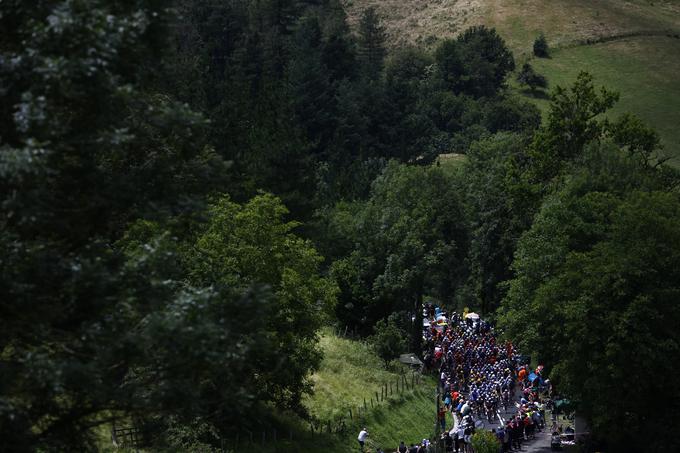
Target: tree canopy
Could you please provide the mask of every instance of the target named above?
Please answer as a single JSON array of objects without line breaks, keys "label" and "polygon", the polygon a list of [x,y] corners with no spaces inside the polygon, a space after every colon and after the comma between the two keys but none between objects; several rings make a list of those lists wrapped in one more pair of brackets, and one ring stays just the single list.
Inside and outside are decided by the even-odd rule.
[{"label": "tree canopy", "polygon": [[[385,362],[406,349],[420,348],[422,303],[426,297],[449,309],[470,306],[496,321],[507,335],[544,362],[558,388],[571,396],[592,424],[596,441],[611,451],[679,449],[675,434],[657,419],[677,423],[680,396],[672,381],[678,356],[677,303],[680,262],[678,171],[667,164],[658,134],[634,115],[611,115],[619,94],[597,87],[591,76],[582,72],[571,86],[553,88],[547,117],[506,82],[515,69],[514,57],[498,32],[480,25],[441,42],[432,50],[412,46],[391,50],[377,9],[366,9],[352,29],[340,0],[181,1],[7,1],[0,8],[0,312],[0,439],[10,451],[97,450],[101,442],[98,426],[130,422],[145,432],[144,447],[172,450],[211,449],[240,426],[268,424],[277,411],[305,416],[304,397],[313,391],[311,376],[322,361],[317,339],[323,325],[347,326],[372,339]],[[546,84],[528,63],[515,76],[533,90]]]},{"label": "tree canopy", "polygon": [[341,322],[367,329],[380,319],[394,311],[407,310],[416,315],[425,294],[432,295],[446,301],[452,301],[457,287],[464,277],[464,260],[468,245],[465,219],[460,195],[452,180],[440,169],[405,166],[392,161],[374,184],[369,199],[357,206],[353,215],[345,215],[347,207],[340,205],[332,215],[349,223],[345,226],[334,224],[334,228],[344,228],[349,237],[344,237],[355,247],[349,247],[349,254],[333,264],[332,271],[340,286],[337,314]]}]

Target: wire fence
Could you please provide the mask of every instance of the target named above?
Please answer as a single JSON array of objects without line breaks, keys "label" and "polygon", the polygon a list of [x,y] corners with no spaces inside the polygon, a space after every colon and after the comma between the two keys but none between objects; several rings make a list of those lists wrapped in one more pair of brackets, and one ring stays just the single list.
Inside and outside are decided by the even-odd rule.
[{"label": "wire fence", "polygon": [[406,373],[400,375],[389,381],[382,384],[369,396],[363,397],[363,403],[351,405],[343,415],[330,418],[311,417],[307,422],[306,428],[302,430],[287,429],[283,431],[272,428],[268,429],[241,429],[232,437],[221,441],[223,452],[238,451],[246,447],[267,446],[272,446],[279,442],[287,441],[291,443],[295,440],[313,440],[317,437],[328,435],[343,436],[351,432],[358,431],[374,410],[389,404],[391,397],[404,395],[419,388],[423,381],[422,374],[413,370],[410,374]]},{"label": "wire fence", "polygon": [[[254,446],[265,446],[284,441],[292,442],[303,437],[308,440],[312,440],[316,437],[327,435],[343,436],[351,432],[358,431],[366,421],[373,411],[390,404],[390,399],[410,393],[419,388],[424,381],[423,376],[420,371],[412,370],[408,372],[404,372],[374,388],[373,392],[366,395],[361,403],[351,405],[345,409],[344,414],[328,418],[310,417],[304,430],[295,430],[289,429],[285,432],[281,432],[274,429],[265,430],[261,429],[241,430],[232,438],[224,442],[223,451],[238,450],[243,447]],[[341,328],[334,328],[333,332],[336,337],[355,339],[360,337],[357,332],[346,326]]]}]

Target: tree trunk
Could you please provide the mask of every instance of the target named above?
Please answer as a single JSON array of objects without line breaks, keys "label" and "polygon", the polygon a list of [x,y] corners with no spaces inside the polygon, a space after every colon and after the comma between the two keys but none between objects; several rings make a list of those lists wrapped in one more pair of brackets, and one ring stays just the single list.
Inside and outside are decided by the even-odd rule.
[{"label": "tree trunk", "polygon": [[414,300],[414,315],[412,318],[412,326],[410,348],[416,355],[421,356],[422,321],[423,319],[422,310],[423,296],[422,294],[422,290],[416,293]]}]

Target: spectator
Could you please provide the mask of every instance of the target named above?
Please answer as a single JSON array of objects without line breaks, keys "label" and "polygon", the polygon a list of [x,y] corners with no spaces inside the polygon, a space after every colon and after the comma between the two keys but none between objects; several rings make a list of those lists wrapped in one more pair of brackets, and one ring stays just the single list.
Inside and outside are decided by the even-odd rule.
[{"label": "spectator", "polygon": [[458,427],[456,440],[455,445],[455,451],[463,453],[465,450],[465,443],[464,439],[465,435],[465,428],[461,423]]},{"label": "spectator", "polygon": [[357,439],[360,446],[360,451],[364,452],[364,446],[366,439],[367,438],[369,434],[365,427],[360,431],[360,432]]},{"label": "spectator", "polygon": [[442,406],[442,407],[439,408],[438,414],[438,418],[441,428],[442,431],[446,431],[446,408]]}]

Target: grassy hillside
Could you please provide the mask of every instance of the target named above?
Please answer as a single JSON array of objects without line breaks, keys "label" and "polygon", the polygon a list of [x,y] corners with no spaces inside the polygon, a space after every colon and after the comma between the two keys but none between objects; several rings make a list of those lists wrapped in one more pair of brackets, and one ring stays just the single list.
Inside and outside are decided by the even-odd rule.
[{"label": "grassy hillside", "polygon": [[[315,388],[314,395],[306,399],[305,404],[311,415],[324,422],[323,432],[312,435],[307,424],[294,417],[280,417],[279,423],[293,428],[293,440],[284,439],[274,444],[258,445],[258,451],[269,452],[317,452],[342,453],[358,451],[356,437],[361,427],[366,426],[370,434],[370,445],[393,451],[400,441],[413,442],[433,435],[435,417],[434,400],[435,383],[433,379],[425,379],[412,388],[397,392],[396,383],[407,369],[396,363],[389,370],[385,370],[381,361],[365,343],[337,337],[327,330],[320,340],[325,355],[321,368],[313,377]],[[380,392],[381,384],[393,382],[392,394],[372,408],[368,401],[375,400],[375,392]],[[327,434],[325,421],[331,421],[333,431],[344,422],[346,428],[344,434]],[[364,403],[365,397],[368,410],[359,409]],[[349,419],[350,408],[353,419]]]},{"label": "grassy hillside", "polygon": [[[384,448],[394,449],[400,440],[409,442],[432,436],[434,426],[434,381],[430,379],[423,381],[413,389],[409,388],[405,391],[397,393],[396,383],[404,372],[410,377],[410,370],[395,362],[389,370],[385,370],[382,362],[365,343],[338,337],[326,331],[320,340],[324,353],[324,357],[321,368],[313,377],[315,385],[315,394],[304,402],[311,414],[321,419],[337,419],[343,416],[348,424],[349,409],[353,409],[355,427],[348,425],[348,432],[346,436],[339,436],[340,449],[331,451],[348,452],[347,444],[354,446],[359,424],[365,424],[371,434],[371,440]],[[393,383],[393,394],[370,409],[359,416],[357,421],[357,408],[373,398],[385,383]]]},{"label": "grassy hillside", "polygon": [[[680,0],[386,0],[346,0],[345,5],[351,20],[354,24],[361,11],[369,6],[375,6],[384,19],[390,45],[397,47],[409,43],[433,47],[439,39],[455,35],[469,26],[483,24],[496,28],[511,47],[519,63],[531,57],[532,44],[538,33],[545,33],[552,50],[552,59],[532,61],[536,68],[547,76],[552,86],[570,84],[581,69],[589,71],[596,77],[596,83],[621,92],[622,98],[614,113],[629,111],[636,114],[658,130],[669,153],[680,157],[680,78],[677,74],[680,67],[680,12]],[[546,100],[535,99],[540,108],[546,110]]]},{"label": "grassy hillside", "polygon": [[[584,70],[594,75],[596,84],[617,90],[621,95],[620,101],[612,111],[612,116],[627,112],[633,112],[659,132],[665,145],[665,152],[680,157],[680,76],[680,39],[660,37],[648,37],[630,38],[609,42],[554,51],[552,59],[533,59],[532,64],[536,70],[546,75],[551,85],[569,86],[573,82],[580,71]],[[546,99],[535,99],[540,108],[545,111],[549,105]],[[672,163],[676,165],[680,164],[680,159],[675,158]]]}]

